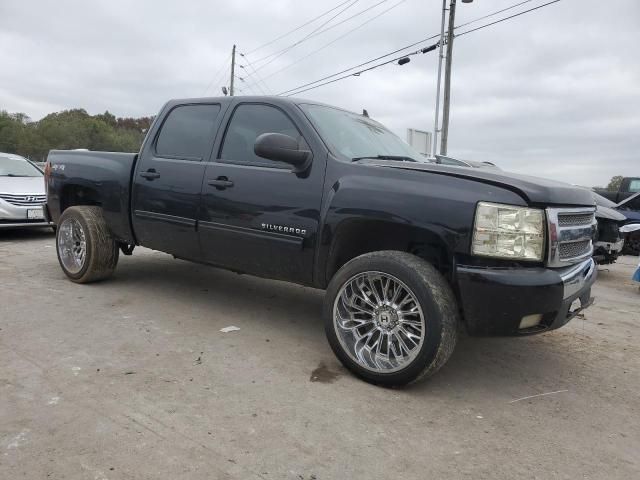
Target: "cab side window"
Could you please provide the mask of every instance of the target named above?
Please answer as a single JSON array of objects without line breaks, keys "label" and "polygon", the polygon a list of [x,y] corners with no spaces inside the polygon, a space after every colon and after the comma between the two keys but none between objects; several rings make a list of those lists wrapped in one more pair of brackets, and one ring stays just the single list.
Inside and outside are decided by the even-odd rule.
[{"label": "cab side window", "polygon": [[290,169],[291,166],[283,162],[279,162],[259,157],[254,152],[254,144],[257,137],[264,133],[278,133],[285,134],[297,139],[301,148],[308,148],[303,138],[297,128],[285,113],[278,108],[266,105],[254,104],[241,104],[234,111],[226,132],[218,161],[228,163]]},{"label": "cab side window", "polygon": [[176,107],[170,111],[162,126],[156,141],[155,150],[156,155],[161,157],[200,161],[208,157],[213,139],[216,118],[220,110],[220,106],[212,104],[195,104],[191,105],[183,105]]}]

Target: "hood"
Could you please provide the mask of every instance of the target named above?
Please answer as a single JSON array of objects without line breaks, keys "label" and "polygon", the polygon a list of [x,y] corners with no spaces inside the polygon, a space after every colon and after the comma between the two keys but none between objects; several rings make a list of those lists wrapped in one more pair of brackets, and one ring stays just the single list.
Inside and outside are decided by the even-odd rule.
[{"label": "hood", "polygon": [[640,196],[640,192],[638,192],[628,197],[622,201],[618,204],[617,203],[617,207],[623,207],[628,203],[634,200],[638,197]]},{"label": "hood", "polygon": [[596,219],[601,220],[599,219],[603,219],[612,220],[618,222],[622,222],[626,220],[625,215],[611,208],[600,205],[597,205],[596,210]]},{"label": "hood", "polygon": [[2,176],[0,179],[0,193],[18,195],[30,194],[39,195],[45,195],[45,189],[44,178],[43,176],[33,177],[10,177]]},{"label": "hood", "polygon": [[632,222],[630,223],[640,222],[640,211],[637,211],[623,210],[625,216],[628,223]]},{"label": "hood", "polygon": [[530,204],[547,205],[578,206],[594,206],[594,201],[591,192],[568,184],[535,177],[511,173],[498,170],[458,167],[427,163],[417,163],[377,160],[361,160],[359,164],[373,165],[381,167],[427,172],[433,174],[463,178],[497,186],[515,192]]}]

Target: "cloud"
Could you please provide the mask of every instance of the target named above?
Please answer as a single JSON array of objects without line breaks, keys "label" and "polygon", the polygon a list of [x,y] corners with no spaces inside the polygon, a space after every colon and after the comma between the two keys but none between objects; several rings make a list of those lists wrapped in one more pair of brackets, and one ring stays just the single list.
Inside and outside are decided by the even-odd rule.
[{"label": "cloud", "polygon": [[[557,4],[455,39],[449,154],[463,158],[493,161],[504,168],[590,186],[606,184],[611,175],[638,175],[640,143],[640,67],[635,50],[640,41],[640,3],[630,0],[615,2],[563,0]],[[240,52],[247,52],[339,3],[247,0],[190,2],[103,0],[89,2],[24,0],[0,4],[0,62],[4,69],[0,86],[0,109],[24,112],[36,119],[52,111],[77,107],[96,113],[108,110],[120,116],[153,115],[168,98],[198,96],[219,94],[221,85],[228,84],[228,58],[233,42]],[[315,51],[343,34],[347,36],[266,80],[264,90],[277,93],[324,76],[439,32],[441,1],[407,0],[351,34],[347,31],[397,2],[390,0],[365,14],[296,46],[259,71],[266,77]],[[358,111],[364,108],[403,137],[406,128],[433,129],[437,52],[414,56],[409,64],[400,66],[394,64],[310,91],[300,95]],[[457,6],[459,24],[513,4],[515,0],[477,1]],[[254,61],[300,39],[318,23],[245,57]],[[246,81],[236,83],[242,91],[259,91],[248,66],[237,71]],[[360,0],[339,18],[344,18],[380,1]]]}]

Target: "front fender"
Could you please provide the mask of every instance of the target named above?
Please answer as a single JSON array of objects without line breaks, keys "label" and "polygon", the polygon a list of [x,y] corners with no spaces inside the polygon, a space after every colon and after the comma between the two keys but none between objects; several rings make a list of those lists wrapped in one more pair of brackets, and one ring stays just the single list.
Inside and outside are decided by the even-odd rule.
[{"label": "front fender", "polygon": [[374,166],[352,164],[332,167],[340,171],[349,170],[346,174],[339,176],[328,167],[327,177],[330,182],[323,200],[320,241],[314,278],[316,283],[324,288],[341,262],[341,258],[350,255],[340,253],[346,243],[344,237],[357,233],[359,246],[356,250],[372,251],[376,249],[409,249],[421,244],[438,246],[451,261],[456,253],[469,254],[471,235],[477,201],[488,201],[518,205],[525,205],[524,200],[514,192],[490,185],[463,178],[449,177],[420,172]]}]

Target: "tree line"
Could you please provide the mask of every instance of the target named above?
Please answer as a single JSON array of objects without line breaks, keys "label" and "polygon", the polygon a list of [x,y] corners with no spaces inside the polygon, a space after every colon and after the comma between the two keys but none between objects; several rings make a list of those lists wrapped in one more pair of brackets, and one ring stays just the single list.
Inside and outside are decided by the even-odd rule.
[{"label": "tree line", "polygon": [[154,117],[126,118],[117,118],[107,110],[104,114],[90,115],[83,109],[73,109],[49,114],[38,121],[32,121],[25,113],[10,113],[4,110],[0,111],[0,152],[14,153],[38,162],[45,161],[48,151],[54,149],[85,149],[102,151],[129,152],[138,151]]}]

